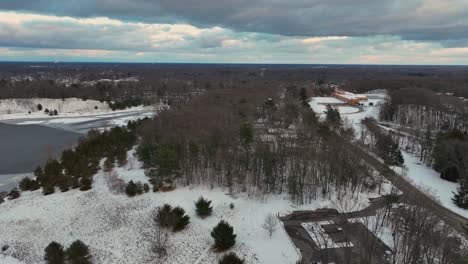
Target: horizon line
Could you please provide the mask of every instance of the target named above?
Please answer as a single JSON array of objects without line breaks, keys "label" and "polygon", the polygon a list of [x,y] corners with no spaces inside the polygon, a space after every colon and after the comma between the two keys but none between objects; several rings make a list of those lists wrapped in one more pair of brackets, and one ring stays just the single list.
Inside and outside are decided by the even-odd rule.
[{"label": "horizon line", "polygon": [[0,59],[0,63],[31,63],[54,64],[74,64],[72,63],[81,64],[147,64],[175,64],[208,65],[285,65],[285,66],[289,65],[294,66],[294,65],[303,66],[403,66],[410,67],[414,66],[445,67],[468,67],[468,64],[382,64],[374,63],[376,64],[346,63],[266,63],[258,62],[260,63],[244,62],[140,62],[118,61],[56,61],[30,60],[32,61],[24,60],[11,60],[1,61]]}]

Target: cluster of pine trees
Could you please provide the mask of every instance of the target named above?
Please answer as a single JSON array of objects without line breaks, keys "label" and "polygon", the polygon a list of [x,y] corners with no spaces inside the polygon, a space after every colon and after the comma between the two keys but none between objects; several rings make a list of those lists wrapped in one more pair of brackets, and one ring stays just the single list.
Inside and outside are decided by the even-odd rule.
[{"label": "cluster of pine trees", "polygon": [[80,240],[76,240],[66,249],[59,243],[54,241],[49,244],[45,249],[44,259],[47,264],[66,264],[64,263],[73,264],[92,264],[92,257],[90,253],[87,245]]},{"label": "cluster of pine trees", "polygon": [[128,108],[144,105],[149,105],[150,102],[148,100],[144,100],[136,97],[137,98],[131,99],[127,99],[113,102],[109,100],[107,103],[109,106],[113,111],[118,110],[124,110]]},{"label": "cluster of pine trees", "polygon": [[436,171],[439,172],[442,178],[454,182],[459,182],[459,187],[452,200],[458,206],[465,209],[468,209],[468,135],[466,132],[462,132],[458,130],[454,130],[444,133],[438,133],[435,141],[434,148],[432,152],[433,166]]},{"label": "cluster of pine trees", "polygon": [[117,160],[120,165],[126,163],[127,153],[136,142],[137,137],[135,131],[120,127],[115,127],[107,131],[101,132],[93,130],[88,133],[86,137],[80,139],[78,145],[73,149],[63,151],[60,159],[49,159],[43,167],[37,167],[34,172],[35,179],[26,178],[22,179],[19,185],[22,191],[35,190],[42,187],[42,192],[46,195],[54,193],[57,186],[63,192],[78,188],[83,191],[88,190],[92,188],[92,179],[99,169],[99,163],[102,158],[106,157],[106,161],[110,160],[112,161]]}]

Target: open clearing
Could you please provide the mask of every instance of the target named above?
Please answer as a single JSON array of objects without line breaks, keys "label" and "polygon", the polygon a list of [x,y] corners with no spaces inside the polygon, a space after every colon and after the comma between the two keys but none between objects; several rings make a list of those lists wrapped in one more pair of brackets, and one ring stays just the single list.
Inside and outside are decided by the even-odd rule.
[{"label": "open clearing", "polygon": [[[152,251],[150,238],[152,229],[151,212],[157,207],[167,203],[185,208],[191,222],[187,229],[175,234],[169,241],[168,255],[163,262],[176,264],[187,263],[216,263],[223,254],[211,252],[213,241],[210,235],[211,230],[221,219],[225,219],[232,225],[237,236],[236,244],[232,250],[245,259],[247,263],[284,264],[294,264],[299,259],[299,255],[283,228],[279,225],[271,239],[261,226],[269,213],[282,214],[297,210],[322,208],[333,205],[333,199],[324,198],[308,205],[297,207],[290,203],[286,195],[249,197],[244,193],[229,195],[226,189],[202,187],[180,187],[170,192],[147,193],[133,198],[110,192],[105,181],[105,174],[101,171],[94,178],[93,189],[86,192],[75,190],[43,196],[40,191],[26,192],[19,198],[0,205],[0,246],[9,245],[10,249],[5,253],[11,256],[15,256],[24,263],[42,263],[43,250],[53,240],[67,246],[76,239],[80,239],[90,246],[95,263],[154,263],[156,256]],[[144,172],[133,158],[128,169],[119,168],[115,170],[123,180],[145,180]],[[201,195],[213,201],[213,215],[203,220],[195,215],[194,203]],[[362,201],[362,207],[368,206],[366,194],[358,194],[357,199]],[[231,202],[235,207],[231,211],[230,207]]]}]

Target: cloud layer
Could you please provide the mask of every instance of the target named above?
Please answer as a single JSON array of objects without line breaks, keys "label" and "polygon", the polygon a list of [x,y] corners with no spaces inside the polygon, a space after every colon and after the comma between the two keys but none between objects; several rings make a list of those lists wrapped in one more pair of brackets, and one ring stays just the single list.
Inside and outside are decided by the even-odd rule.
[{"label": "cloud layer", "polygon": [[153,23],[186,23],[203,27],[212,27],[216,26],[230,29],[234,31],[268,33],[289,36],[356,36],[395,35],[400,36],[404,39],[417,40],[455,40],[468,38],[468,1],[464,0],[351,0],[232,0],[228,1],[210,0],[98,0],[71,0],[67,1],[59,0],[1,0],[0,9],[32,11],[64,16],[87,17],[101,16],[125,20],[142,21]]},{"label": "cloud layer", "polygon": [[176,61],[201,62],[264,62],[287,63],[371,63],[394,64],[468,64],[468,1],[464,0],[309,0],[236,0],[226,1],[204,0],[99,0],[64,1],[52,0],[1,0],[0,5],[0,27],[0,56],[3,60],[27,59],[66,60]]}]

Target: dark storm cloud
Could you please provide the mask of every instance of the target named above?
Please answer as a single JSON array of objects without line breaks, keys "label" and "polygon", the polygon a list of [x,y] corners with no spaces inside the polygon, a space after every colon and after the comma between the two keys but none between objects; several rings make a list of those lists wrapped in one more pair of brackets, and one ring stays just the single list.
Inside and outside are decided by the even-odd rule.
[{"label": "dark storm cloud", "polygon": [[1,0],[0,9],[30,11],[50,14],[83,17],[103,16],[134,21],[174,23],[179,22],[188,23],[198,26],[220,26],[239,31],[270,33],[291,36],[355,36],[396,35],[408,40],[421,40],[442,41],[468,38],[468,1],[464,0],[321,0],[232,0],[228,1],[210,0],[89,0],[22,0]]}]

